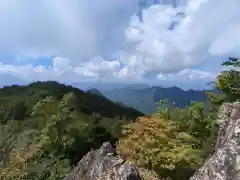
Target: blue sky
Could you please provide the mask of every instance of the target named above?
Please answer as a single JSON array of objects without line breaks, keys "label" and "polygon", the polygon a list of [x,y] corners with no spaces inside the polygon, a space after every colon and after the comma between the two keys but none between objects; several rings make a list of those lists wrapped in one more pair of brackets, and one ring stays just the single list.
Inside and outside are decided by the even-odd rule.
[{"label": "blue sky", "polygon": [[95,81],[108,82],[145,83],[193,88],[201,88],[208,82],[214,80],[222,68],[220,64],[230,56],[240,56],[240,12],[238,8],[240,4],[240,0],[177,0],[177,8],[172,7],[172,0],[133,0],[129,1],[117,0],[71,0],[67,1],[55,0],[27,0],[23,2],[19,0],[1,0],[0,6],[0,86],[13,83],[29,82],[40,80],[55,80],[70,83],[76,83],[84,81]]}]

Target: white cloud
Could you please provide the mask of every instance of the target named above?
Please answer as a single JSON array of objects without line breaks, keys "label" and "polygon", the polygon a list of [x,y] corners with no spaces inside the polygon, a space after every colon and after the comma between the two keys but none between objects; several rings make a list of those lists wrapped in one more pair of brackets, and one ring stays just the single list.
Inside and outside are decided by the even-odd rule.
[{"label": "white cloud", "polygon": [[163,73],[158,74],[157,77],[159,80],[163,80],[180,81],[195,81],[197,80],[210,81],[215,79],[217,75],[217,73],[209,72],[201,70],[191,69],[185,69],[177,73],[165,74],[161,74]]},{"label": "white cloud", "polygon": [[82,63],[81,66],[75,67],[74,70],[78,75],[86,76],[87,77],[104,78],[111,78],[115,77],[117,72],[121,69],[120,67],[120,63],[117,61],[108,61],[104,60],[101,58],[97,58],[91,61]]},{"label": "white cloud", "polygon": [[158,85],[165,86],[178,86],[184,89],[200,89],[211,88],[210,84],[209,83],[215,80],[215,79],[218,74],[219,73],[201,70],[193,69],[186,69],[177,73],[163,74],[161,73],[157,75]]},{"label": "white cloud", "polygon": [[77,82],[80,80],[86,80],[94,78],[100,78],[104,79],[110,78],[112,79],[117,76],[117,73],[121,70],[120,65],[118,61],[107,61],[100,58],[97,58],[91,61],[86,62],[82,62],[79,66],[73,66],[69,63],[70,59],[58,57],[52,57],[52,65],[48,67],[43,66],[39,65],[35,67],[31,65],[16,66],[7,64],[0,63],[0,72],[1,76],[11,74],[23,80],[55,80],[63,82],[66,81],[71,83],[73,82]]},{"label": "white cloud", "polygon": [[101,56],[115,51],[115,48],[121,47],[121,45],[124,34],[124,29],[127,27],[128,19],[136,8],[136,0],[129,1],[115,0],[96,0],[92,1],[86,0],[72,0],[68,1],[58,0],[27,0],[23,2],[18,0],[2,0],[0,3],[0,24],[2,25],[0,29],[0,47],[4,48],[13,52],[31,56],[52,55],[69,58],[76,63],[78,61],[87,61],[94,56]]},{"label": "white cloud", "polygon": [[[126,34],[129,40],[136,43],[136,49],[135,49],[129,53],[129,57],[137,56],[138,60],[135,65],[143,67],[145,74],[155,71],[156,73],[166,73],[177,72],[203,63],[209,63],[211,66],[211,58],[214,56],[218,56],[223,55],[228,56],[234,53],[240,56],[240,34],[238,33],[240,30],[240,12],[238,7],[240,7],[240,0],[221,0],[191,0],[186,7],[182,7],[173,9],[169,6],[155,5],[151,6],[143,12],[143,19],[141,22],[137,17],[133,17],[129,28],[127,29]],[[178,12],[184,12],[185,17],[177,17],[178,25],[171,31],[167,30]],[[126,65],[129,61],[125,60]]]},{"label": "white cloud", "polygon": [[8,64],[4,64],[0,63],[0,70],[1,78],[3,79],[9,75],[10,74],[13,76],[22,80],[28,80],[26,81],[37,80],[41,80],[54,79],[53,73],[45,67],[41,65],[36,67],[34,67],[31,65],[16,66]]},{"label": "white cloud", "polygon": [[[239,0],[189,0],[188,6],[180,6],[174,9],[167,3],[156,5],[149,4],[142,14],[142,21],[136,16],[137,0],[126,1],[120,0],[71,0],[67,1],[59,0],[28,0],[24,2],[17,0],[1,0],[0,5],[0,46],[1,52],[5,52],[22,57],[27,56],[36,57],[56,55],[52,60],[52,65],[48,67],[41,65],[37,66],[29,65],[14,66],[12,62],[0,64],[0,74],[11,74],[26,80],[45,80],[49,79],[75,82],[84,79],[110,79],[121,80],[162,79],[172,79],[176,76],[183,80],[193,80],[206,81],[213,78],[217,72],[208,72],[204,70],[191,70],[191,68],[208,62],[210,68],[214,65],[213,61],[219,57],[234,55],[240,55],[240,21]],[[174,23],[174,29],[170,31],[169,27]]]},{"label": "white cloud", "polygon": [[[211,81],[214,80],[217,74],[213,72],[207,72],[202,70],[198,70],[186,69],[181,71],[177,73],[172,73],[168,74],[160,73],[154,78],[147,79],[143,77],[143,72],[140,72],[141,68],[136,69],[126,68],[121,69],[118,61],[106,61],[102,59],[94,60],[88,62],[84,62],[79,66],[74,67],[69,65],[68,64],[69,59],[57,57],[52,58],[52,66],[46,67],[40,65],[35,67],[31,65],[19,66],[8,65],[0,63],[0,75],[2,80],[8,78],[11,73],[11,79],[15,77],[14,82],[12,79],[11,82],[17,83],[16,78],[18,78],[25,82],[29,81],[46,80],[56,80],[61,82],[74,83],[81,81],[93,81],[99,79],[109,82],[135,82],[156,83],[172,85],[176,85],[180,86],[184,85],[184,87],[191,88],[197,80],[198,84],[206,84]],[[0,81],[1,85],[4,81]],[[4,84],[8,84],[5,80]],[[31,78],[28,77],[31,76]]]}]

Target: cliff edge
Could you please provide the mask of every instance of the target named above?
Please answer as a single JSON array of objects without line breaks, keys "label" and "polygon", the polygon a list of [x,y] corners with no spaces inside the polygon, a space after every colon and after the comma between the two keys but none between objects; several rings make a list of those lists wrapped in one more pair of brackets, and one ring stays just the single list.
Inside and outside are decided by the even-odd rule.
[{"label": "cliff edge", "polygon": [[219,112],[219,131],[216,146],[216,151],[206,162],[189,180],[240,180],[240,101],[235,103],[227,103],[222,105]]}]

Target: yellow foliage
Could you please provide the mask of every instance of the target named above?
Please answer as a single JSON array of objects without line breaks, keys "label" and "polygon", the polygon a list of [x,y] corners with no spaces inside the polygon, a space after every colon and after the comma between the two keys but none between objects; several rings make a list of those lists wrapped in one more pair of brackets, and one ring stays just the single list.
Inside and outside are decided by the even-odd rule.
[{"label": "yellow foliage", "polygon": [[157,174],[153,171],[146,169],[142,168],[138,169],[140,170],[139,173],[140,171],[140,176],[141,176],[143,180],[160,180]]},{"label": "yellow foliage", "polygon": [[123,126],[123,137],[119,140],[117,148],[120,154],[126,155],[129,159],[140,167],[152,169],[159,173],[162,170],[173,170],[180,165],[183,167],[196,168],[200,166],[203,161],[199,156],[199,150],[194,149],[194,145],[198,141],[188,134],[184,132],[177,132],[177,129],[174,125],[167,121],[158,117],[145,117],[141,118],[138,118],[136,122]]},{"label": "yellow foliage", "polygon": [[18,179],[20,180],[24,175],[23,171],[25,170],[27,163],[27,161],[35,157],[41,150],[40,144],[34,143],[36,144],[32,144],[25,148],[13,150],[14,151],[10,152],[9,157],[8,167],[6,168],[2,168],[0,172],[0,179],[9,180]]}]

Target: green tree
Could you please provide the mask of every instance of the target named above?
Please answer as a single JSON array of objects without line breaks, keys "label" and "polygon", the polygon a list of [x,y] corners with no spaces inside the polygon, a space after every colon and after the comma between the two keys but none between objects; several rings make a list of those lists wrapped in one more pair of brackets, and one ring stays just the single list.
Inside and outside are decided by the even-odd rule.
[{"label": "green tree", "polygon": [[233,69],[222,71],[221,74],[217,77],[216,86],[222,93],[222,95],[221,99],[219,99],[220,104],[221,103],[225,101],[232,102],[240,99],[240,70],[239,72],[240,64],[240,59],[238,58],[228,58],[230,59],[222,64]]}]

